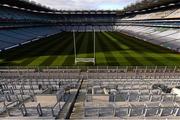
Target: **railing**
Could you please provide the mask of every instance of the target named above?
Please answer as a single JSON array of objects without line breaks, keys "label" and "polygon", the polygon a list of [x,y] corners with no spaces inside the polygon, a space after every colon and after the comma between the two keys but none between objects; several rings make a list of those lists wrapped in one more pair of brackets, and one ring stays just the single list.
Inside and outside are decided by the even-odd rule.
[{"label": "railing", "polygon": [[41,70],[45,69],[43,70],[50,69],[48,70],[53,69],[62,69],[66,70],[70,69],[68,70],[72,69],[73,70],[78,69],[80,70],[85,69],[89,70],[87,69],[153,69],[157,68],[155,69],[171,68],[171,69],[175,68],[180,69],[180,66],[0,66],[0,71],[4,70],[13,69],[25,69],[25,70],[27,69],[32,70],[30,69],[35,69],[36,71]]}]

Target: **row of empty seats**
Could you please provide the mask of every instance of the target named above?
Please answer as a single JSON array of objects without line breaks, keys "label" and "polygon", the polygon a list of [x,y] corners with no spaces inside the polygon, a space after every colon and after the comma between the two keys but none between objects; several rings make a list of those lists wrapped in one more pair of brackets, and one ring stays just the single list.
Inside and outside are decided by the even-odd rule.
[{"label": "row of empty seats", "polygon": [[96,32],[103,31],[114,31],[115,30],[115,26],[109,25],[94,26],[90,25],[80,25],[78,26],[64,26],[61,28],[65,31],[76,31],[81,32],[96,31]]},{"label": "row of empty seats", "polygon": [[116,29],[119,29],[117,30],[136,37],[144,40],[145,40],[154,44],[155,44],[166,47],[167,48],[177,51],[180,51],[180,30],[177,28],[169,28],[153,27],[137,26],[120,26]]},{"label": "row of empty seats", "polygon": [[70,97],[71,93],[70,94],[71,89],[76,89],[79,85],[79,80],[77,79],[72,79],[74,80],[68,79],[25,79],[20,77],[19,79],[0,79],[1,82],[0,87],[0,115],[5,118],[15,119],[19,119],[21,117],[32,119],[41,117],[42,120],[44,118],[49,119],[54,119],[58,117],[64,105]]},{"label": "row of empty seats", "polygon": [[[68,114],[71,107],[72,101],[74,101],[77,90],[79,88],[80,84],[80,77],[72,79],[65,79],[67,78],[61,76],[60,74],[64,73],[65,74],[78,74],[80,71],[77,69],[48,69],[48,66],[43,69],[32,68],[26,69],[22,69],[18,68],[12,69],[1,69],[0,72],[0,113],[1,119],[12,119],[17,120],[22,119],[46,119],[50,120],[50,119],[54,120],[58,118],[62,118],[65,119]],[[51,75],[58,75],[57,79],[56,77],[50,78]],[[37,77],[33,75],[37,73]],[[43,75],[42,73],[44,73],[44,77],[40,76]],[[31,75],[35,77],[33,79]]]},{"label": "row of empty seats", "polygon": [[47,19],[48,21],[49,17],[48,19],[48,15],[44,15],[36,13],[29,12],[22,10],[16,9],[18,8],[13,8],[1,6],[0,9],[0,19],[9,20],[21,20],[19,21],[23,20],[27,20],[25,21],[32,20],[30,21],[35,20],[42,21],[43,19]]},{"label": "row of empty seats", "polygon": [[33,41],[33,40],[48,36],[49,35],[55,34],[60,32],[62,30],[58,27],[30,27],[26,28],[22,28],[8,29],[4,29],[0,30],[0,48],[1,50],[5,49],[10,48],[13,46],[16,46],[20,44],[25,43],[29,41]]},{"label": "row of empty seats", "polygon": [[[147,117],[156,119],[161,117],[162,118],[170,119],[176,117],[180,115],[179,111],[180,109],[179,103],[180,99],[179,94],[175,93],[174,91],[178,85],[177,83],[180,83],[179,79],[168,79],[170,80],[162,79],[115,79],[117,80],[111,79],[89,79],[87,84],[86,91],[86,98],[84,104],[84,117],[87,118],[95,118],[93,117],[102,118],[118,118],[127,119],[131,118],[133,119],[137,119],[141,118],[144,119]],[[173,85],[169,82],[173,82],[176,81],[176,84]]]},{"label": "row of empty seats", "polygon": [[56,13],[52,14],[48,13],[43,13],[39,11],[33,12],[29,10],[24,10],[17,8],[0,5],[0,21],[26,21],[24,22],[33,21],[38,21],[44,22],[51,21],[68,22],[80,22],[78,23],[85,22],[91,22],[93,23],[98,21],[101,22],[113,22],[115,19],[115,14],[96,14],[98,15],[90,14],[86,14],[82,15],[74,12],[73,14],[68,14],[68,11],[67,14],[62,14]]},{"label": "row of empty seats", "polygon": [[158,12],[144,13],[140,14],[132,15],[122,18],[122,20],[138,20],[153,19],[157,19],[172,18],[179,18],[180,14],[180,9],[179,8],[175,8],[175,9],[166,10],[156,11]]}]

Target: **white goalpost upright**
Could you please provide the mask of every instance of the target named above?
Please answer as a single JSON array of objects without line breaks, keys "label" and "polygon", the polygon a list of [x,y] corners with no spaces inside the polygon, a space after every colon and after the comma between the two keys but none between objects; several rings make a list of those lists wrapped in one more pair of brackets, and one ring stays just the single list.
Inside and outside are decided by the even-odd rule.
[{"label": "white goalpost upright", "polygon": [[93,57],[89,58],[85,58],[79,57],[77,56],[77,52],[76,39],[76,35],[74,30],[73,31],[74,48],[74,53],[75,61],[75,65],[78,65],[76,64],[81,62],[82,63],[93,63],[95,66],[96,58],[96,48],[95,45],[96,47],[95,41],[96,43],[96,39],[95,30],[93,30]]}]

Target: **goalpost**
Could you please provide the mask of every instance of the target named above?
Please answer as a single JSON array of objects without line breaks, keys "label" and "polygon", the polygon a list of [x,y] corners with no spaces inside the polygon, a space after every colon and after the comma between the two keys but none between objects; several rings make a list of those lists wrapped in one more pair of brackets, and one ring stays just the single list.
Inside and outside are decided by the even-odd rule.
[{"label": "goalpost", "polygon": [[93,63],[95,65],[96,58],[95,60],[96,55],[95,52],[96,52],[95,49],[96,51],[95,43],[96,39],[95,30],[93,30],[94,35],[93,36],[93,48],[94,46],[93,53],[93,57],[89,58],[85,58],[77,57],[77,51],[76,47],[77,49],[76,44],[76,35],[74,30],[73,29],[73,33],[74,45],[74,51],[75,61],[75,65],[78,65],[76,64],[81,62],[84,63]]}]

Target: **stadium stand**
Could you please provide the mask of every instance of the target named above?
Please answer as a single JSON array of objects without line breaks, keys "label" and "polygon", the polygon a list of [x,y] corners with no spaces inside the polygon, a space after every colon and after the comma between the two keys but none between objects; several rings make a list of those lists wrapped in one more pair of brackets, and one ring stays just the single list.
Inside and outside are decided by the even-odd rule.
[{"label": "stadium stand", "polygon": [[[0,47],[1,51],[4,50],[9,49],[28,42],[33,41],[33,39],[37,39],[61,32],[62,30],[67,31],[77,30],[78,31],[91,31],[95,28],[99,31],[107,31],[112,30],[112,26],[106,27],[103,26],[103,25],[95,27],[94,28],[92,24],[106,24],[106,22],[110,22],[114,21],[114,16],[115,18],[116,13],[112,11],[90,11],[92,12],[86,11],[53,11],[51,10],[47,11],[47,9],[42,11],[41,10],[39,11],[35,9],[30,9],[27,7],[21,5],[23,4],[11,4],[13,3],[5,4],[9,2],[3,1],[1,1],[0,8],[0,35],[1,39],[0,40],[1,44]],[[74,26],[72,25],[76,23]],[[25,4],[27,3],[22,3]],[[41,8],[36,8],[39,9]],[[87,25],[90,24],[89,26]]]},{"label": "stadium stand", "polygon": [[3,20],[9,20],[13,21],[11,20],[17,20],[15,21],[20,20],[42,20],[42,17],[38,17],[38,15],[35,15],[30,12],[27,12],[17,9],[14,8],[1,6],[0,9],[1,13],[0,11],[0,18]]},{"label": "stadium stand", "polygon": [[178,9],[176,10],[167,16],[166,18],[179,18],[180,14],[180,9]]},{"label": "stadium stand", "polygon": [[31,2],[28,0],[13,0],[13,3],[12,0],[1,0],[0,3],[2,5],[15,6],[21,8],[33,10],[42,11],[55,11],[45,6],[39,5],[41,4],[36,4],[35,2]]},{"label": "stadium stand", "polygon": [[[60,70],[54,69],[43,69],[43,71],[41,75],[40,76],[40,71],[32,68],[33,69],[22,69],[16,68],[18,69],[12,69],[8,71],[1,69],[1,77],[0,92],[1,96],[0,97],[1,99],[0,104],[1,102],[0,113],[1,117],[3,116],[10,116],[8,117],[3,117],[6,119],[10,118],[10,119],[14,118],[15,119],[23,119],[23,115],[25,120],[26,118],[33,119],[46,119],[52,119],[59,118],[59,115],[63,115],[60,117],[66,117],[67,110],[70,109],[71,100],[74,100],[74,98],[77,92],[77,90],[80,84],[79,75],[79,71],[81,70],[75,69],[58,69]],[[20,74],[24,76],[23,77],[22,79],[18,79]],[[72,77],[68,75],[72,73]],[[5,111],[7,111],[7,115],[6,115]],[[49,75],[46,74],[49,73]]]},{"label": "stadium stand", "polygon": [[14,4],[10,2],[9,4],[5,4],[9,2],[7,1],[1,1],[0,8],[0,49],[1,51],[4,50],[8,49],[24,44],[37,40],[41,38],[61,32],[61,31],[60,27],[52,26],[45,24],[53,17],[49,17],[49,14],[44,14],[37,11],[38,10],[44,10],[48,12],[47,9],[39,7],[35,5],[30,4],[30,5],[32,8],[36,8],[34,10],[26,8],[24,8],[23,4],[29,4],[28,2],[19,1],[20,4],[16,4],[18,6],[15,6],[15,5],[16,1]]},{"label": "stadium stand", "polygon": [[[154,88],[151,86],[155,85],[153,80],[148,80],[149,79],[144,80],[136,79],[130,80],[132,79],[124,79],[113,81],[115,80],[104,80],[100,79],[102,80],[89,80],[86,97],[85,102],[84,110],[85,110],[84,116],[87,118],[94,116],[99,117],[130,117],[143,116],[147,117],[152,116],[170,116],[174,113],[174,116],[179,116],[179,112],[172,110],[177,107],[178,109],[179,105],[175,102],[180,100],[178,99],[180,98],[176,97],[176,94],[170,93],[163,93],[160,89]],[[168,80],[167,83],[164,80],[162,84],[169,85]],[[148,81],[148,84],[144,81]]]},{"label": "stadium stand", "polygon": [[[122,32],[131,36],[139,38],[151,43],[165,47],[169,49],[176,50],[174,51],[180,52],[179,48],[180,44],[179,45],[180,33],[179,29],[180,25],[179,23],[180,13],[179,2],[174,2],[167,1],[168,5],[160,5],[155,7],[147,8],[142,10],[136,11],[128,13],[120,17],[123,17],[118,20],[119,23],[117,23],[118,27],[117,26],[117,31]],[[153,2],[152,5],[153,7]]]},{"label": "stadium stand", "polygon": [[154,19],[158,19],[173,18],[179,18],[180,15],[179,12],[180,9],[178,8],[174,8],[176,9],[166,10],[160,10],[156,12],[148,13],[134,15],[123,18],[122,20],[146,20],[149,19],[147,20]]},{"label": "stadium stand", "polygon": [[1,50],[5,50],[16,46],[19,45],[23,44],[40,39],[40,38],[47,37],[49,35],[51,35],[61,32],[61,31],[60,27],[31,27],[29,28],[21,28],[0,30],[0,43],[1,41],[0,48]]},{"label": "stadium stand", "polygon": [[131,35],[135,37],[140,38],[144,40],[158,45],[163,46],[170,49],[177,51],[179,51],[179,46],[180,46],[179,42],[180,37],[180,33],[179,29],[175,28],[161,28],[153,27],[137,26],[124,26],[116,28],[121,32],[123,32],[129,35]]},{"label": "stadium stand", "polygon": [[[179,119],[180,113],[180,94],[179,90],[180,80],[180,66],[88,66],[46,66],[36,67],[38,66],[26,66],[0,66],[0,119],[8,120],[11,119],[17,120],[22,119],[46,119],[50,120],[59,119],[147,119]],[[99,58],[103,57],[108,60],[107,65],[111,65],[111,61],[116,62],[116,56],[112,57],[108,56],[111,52],[117,50],[112,48],[117,47],[117,49],[118,61],[122,62],[121,59],[126,59],[134,64],[137,60],[132,55],[148,54],[147,58],[138,55],[138,61],[141,61],[141,57],[149,62],[153,60],[158,62],[150,51],[150,54],[141,52],[145,49],[138,49],[137,43],[131,46],[131,42],[120,45],[116,45],[119,40],[126,42],[126,38],[118,39],[107,34],[103,31],[111,31],[129,35],[125,37],[139,38],[142,40],[180,52],[180,23],[179,19],[180,15],[180,9],[177,5],[165,8],[161,6],[155,6],[159,9],[148,8],[144,11],[138,12],[133,12],[125,14],[117,14],[117,11],[56,11],[36,5],[31,4],[25,1],[14,0],[15,2],[8,0],[0,0],[0,49],[2,51],[47,37],[64,31],[67,32],[90,32],[94,31],[103,33],[96,36],[104,38],[96,44],[103,44],[96,53],[101,54],[101,52],[110,53],[106,55],[102,54]],[[56,41],[51,45],[47,47],[57,48],[51,50],[49,54],[47,49],[41,52],[42,56],[48,58],[41,61],[45,66],[48,61],[52,62],[57,58],[57,53],[61,53],[59,59],[63,58],[65,62],[73,60],[73,45],[69,43],[71,41],[71,35],[69,39],[62,38],[62,42],[61,46],[53,46],[60,41]],[[38,54],[32,54],[31,59],[36,62],[36,57],[41,59]],[[80,40],[87,40],[88,38],[81,36]],[[7,63],[10,55],[3,60]],[[118,55],[120,49],[122,49],[122,56]],[[113,38],[111,39],[105,39],[105,35]],[[113,47],[107,46],[109,40]],[[165,59],[173,59],[173,57],[165,57]],[[62,51],[62,47],[69,52]],[[63,54],[68,54],[68,56],[63,57]],[[23,58],[27,63],[28,58]],[[155,52],[161,52],[161,50],[155,50]],[[81,51],[80,46],[77,51]],[[147,46],[142,44],[143,48]],[[10,51],[4,51],[5,54]],[[89,41],[86,46],[90,45]],[[84,43],[80,43],[86,47]],[[67,44],[70,46],[66,48]],[[132,50],[137,49],[136,52]],[[17,56],[15,54],[12,58]],[[156,62],[152,64],[157,65]],[[23,54],[21,52],[17,54]],[[153,45],[150,49],[154,47]]]}]

